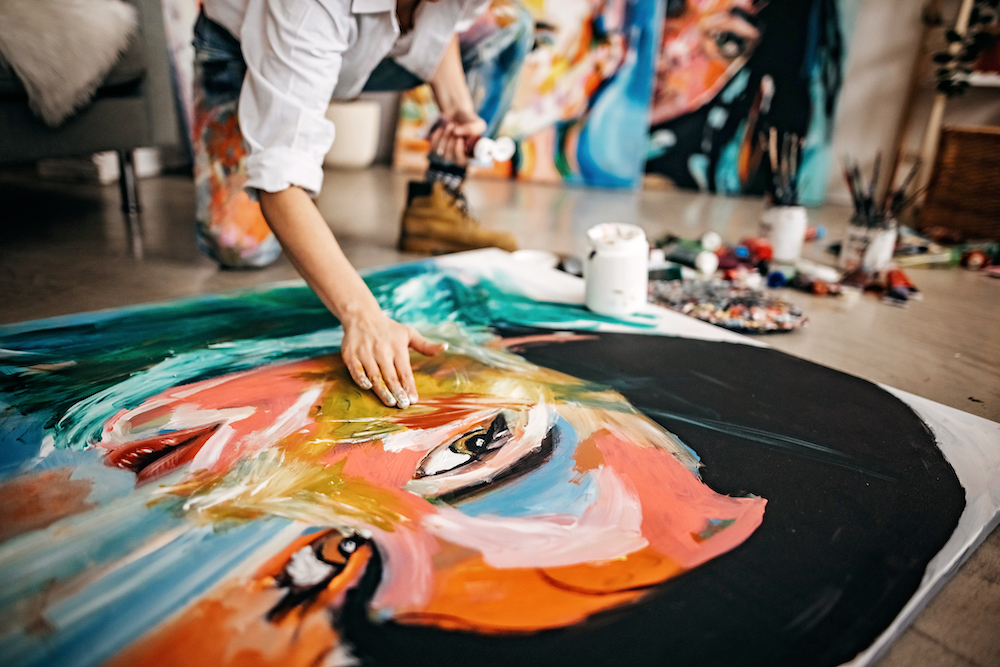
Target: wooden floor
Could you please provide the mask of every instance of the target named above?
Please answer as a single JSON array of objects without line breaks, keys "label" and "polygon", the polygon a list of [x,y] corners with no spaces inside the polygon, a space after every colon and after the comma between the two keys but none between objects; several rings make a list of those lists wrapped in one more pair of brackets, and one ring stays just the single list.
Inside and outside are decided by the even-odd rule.
[{"label": "wooden floor", "polygon": [[[72,185],[41,182],[28,171],[0,173],[0,324],[238,288],[298,277],[285,258],[260,271],[221,271],[198,253],[193,240],[193,185],[188,177],[167,175],[140,183],[147,258],[139,263],[129,257],[116,186]],[[867,296],[851,300],[788,294],[807,312],[811,323],[805,331],[768,338],[778,349],[1000,422],[1000,282],[965,270],[909,270],[924,299],[905,308],[891,307]],[[652,238],[667,232],[692,237],[713,229],[730,242],[755,233],[761,201],[672,192],[627,193],[477,181],[466,188],[474,212],[489,226],[515,232],[523,246],[576,254],[584,252],[584,231],[593,224],[614,220],[640,223]],[[994,531],[879,662],[880,666],[1000,667],[1000,531]],[[328,172],[319,205],[352,262],[361,269],[411,259],[394,249],[407,178],[383,168],[352,172]],[[809,213],[813,223],[826,225],[831,238],[841,237],[849,214],[845,208],[829,207]],[[806,257],[831,262],[821,243],[813,243],[805,250]]]}]

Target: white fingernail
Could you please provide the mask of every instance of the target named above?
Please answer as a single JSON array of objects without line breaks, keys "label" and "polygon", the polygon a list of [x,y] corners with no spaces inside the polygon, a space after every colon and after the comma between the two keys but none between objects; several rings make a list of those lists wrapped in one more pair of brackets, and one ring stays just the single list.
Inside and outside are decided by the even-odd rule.
[{"label": "white fingernail", "polygon": [[359,386],[365,390],[370,390],[373,386],[370,380],[364,378],[358,382]]},{"label": "white fingernail", "polygon": [[396,399],[390,393],[386,392],[382,394],[382,399],[384,403],[388,406],[392,407],[396,405]]},{"label": "white fingernail", "polygon": [[401,392],[396,396],[398,408],[405,409],[410,406],[410,402],[408,397],[405,393]]}]

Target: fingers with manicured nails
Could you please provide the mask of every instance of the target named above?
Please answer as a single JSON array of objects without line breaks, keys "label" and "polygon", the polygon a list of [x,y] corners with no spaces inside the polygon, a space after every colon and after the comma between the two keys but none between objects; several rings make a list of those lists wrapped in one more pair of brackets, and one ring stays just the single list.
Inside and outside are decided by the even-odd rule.
[{"label": "fingers with manicured nails", "polygon": [[351,357],[344,360],[350,373],[352,378],[359,387],[364,390],[372,389],[373,386],[367,375],[363,366],[356,358]]},{"label": "fingers with manicured nails", "polygon": [[408,348],[397,350],[395,361],[396,372],[403,390],[408,398],[410,404],[414,404],[418,402],[419,398],[416,389],[415,379],[413,375],[409,357]]},{"label": "fingers with manicured nails", "polygon": [[363,363],[366,374],[372,385],[372,390],[385,405],[393,408],[396,404],[396,400],[392,393],[388,388],[380,369],[373,356],[369,355],[364,358]]},{"label": "fingers with manicured nails", "polygon": [[408,393],[404,391],[396,371],[395,359],[386,351],[382,351],[379,355],[379,366],[383,380],[393,399],[391,404],[382,399],[388,405],[395,405],[402,409],[408,408],[410,404]]}]

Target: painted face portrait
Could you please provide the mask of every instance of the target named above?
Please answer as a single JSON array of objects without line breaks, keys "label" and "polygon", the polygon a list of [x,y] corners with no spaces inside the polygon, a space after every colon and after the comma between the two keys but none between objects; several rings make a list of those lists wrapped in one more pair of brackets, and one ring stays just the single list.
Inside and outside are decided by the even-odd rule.
[{"label": "painted face portrait", "polygon": [[761,39],[761,31],[755,21],[757,10],[754,0],[668,0],[655,78],[650,124],[656,125],[673,119],[699,108],[714,98],[746,63]]},{"label": "painted face portrait", "polygon": [[448,353],[434,358],[413,357],[420,402],[404,412],[386,407],[353,384],[338,355],[272,365],[175,387],[108,421],[100,442],[107,465],[135,473],[137,488],[159,488],[156,502],[173,502],[186,522],[217,528],[278,519],[291,521],[261,557],[252,557],[194,603],[120,653],[116,664],[189,664],[193,654],[211,665],[236,664],[251,655],[261,664],[317,664],[341,652],[337,610],[368,573],[379,573],[363,604],[371,620],[484,634],[521,634],[568,626],[606,610],[638,602],[657,586],[738,546],[761,524],[766,500],[757,497],[737,498],[717,494],[699,479],[697,457],[682,442],[634,409],[619,393],[530,363],[509,350],[532,345],[556,345],[573,337],[548,335],[476,345],[456,336]]},{"label": "painted face portrait", "polygon": [[[690,335],[670,335],[638,316],[626,333],[569,301],[578,283],[556,272],[534,273],[499,253],[486,252],[375,271],[367,281],[387,312],[451,346],[435,358],[412,357],[421,401],[405,411],[390,409],[353,385],[337,353],[344,334],[305,285],[296,284],[18,325],[0,330],[0,662],[21,667],[137,665],[281,665],[417,667],[537,665],[844,664],[868,649],[912,602],[977,497],[968,494],[923,415],[928,402],[908,402],[878,385],[691,322]],[[946,434],[957,424],[950,409],[930,425]]]},{"label": "painted face portrait", "polygon": [[555,124],[583,119],[593,102],[593,98],[604,83],[620,69],[628,49],[626,36],[622,32],[625,21],[625,4],[619,0],[607,2],[594,2],[587,0],[564,0],[541,4],[535,27],[536,47],[528,56],[520,74],[519,84],[511,110],[504,119],[500,132],[521,139],[548,129]]}]

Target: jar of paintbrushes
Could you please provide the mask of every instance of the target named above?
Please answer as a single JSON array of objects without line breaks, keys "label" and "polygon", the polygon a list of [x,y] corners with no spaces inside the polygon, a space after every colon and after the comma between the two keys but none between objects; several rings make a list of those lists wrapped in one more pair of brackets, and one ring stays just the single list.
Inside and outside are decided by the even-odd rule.
[{"label": "jar of paintbrushes", "polygon": [[879,175],[882,157],[880,152],[875,159],[870,180],[866,183],[857,162],[845,156],[844,163],[844,175],[854,203],[854,210],[846,237],[842,243],[839,258],[839,268],[848,272],[859,270],[870,273],[878,273],[887,270],[892,262],[897,236],[897,219],[913,202],[917,195],[907,196],[907,191],[920,166],[920,161],[916,161],[901,185],[895,186],[895,172],[884,193],[879,192]]},{"label": "jar of paintbrushes", "polygon": [[767,183],[766,196],[766,207],[761,216],[759,235],[769,241],[773,249],[773,261],[777,264],[793,264],[799,259],[807,228],[808,220],[805,208],[799,205],[798,172],[802,140],[796,133],[782,133],[780,137],[777,129],[772,127],[767,135],[762,132],[759,140],[761,146],[766,146],[769,157],[771,176]]}]

